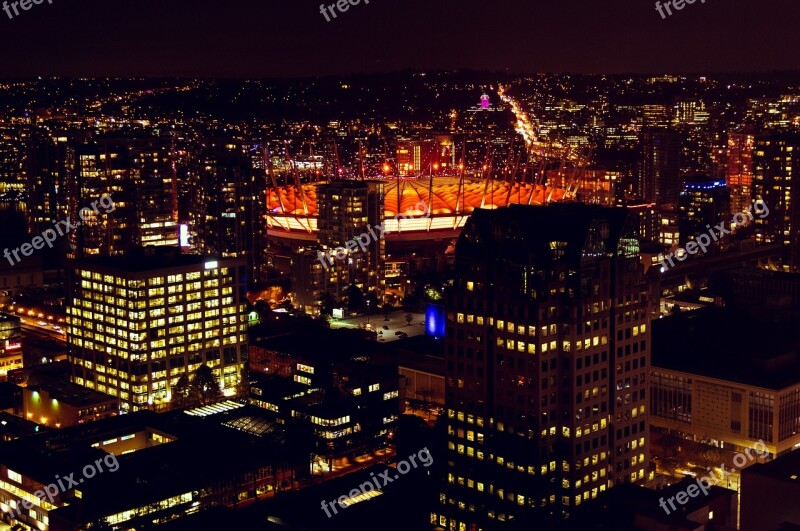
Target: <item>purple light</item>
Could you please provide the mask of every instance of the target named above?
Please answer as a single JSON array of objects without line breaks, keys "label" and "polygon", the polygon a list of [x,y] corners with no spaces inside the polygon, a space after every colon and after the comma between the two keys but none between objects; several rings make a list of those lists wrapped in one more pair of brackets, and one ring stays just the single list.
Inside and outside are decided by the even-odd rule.
[{"label": "purple light", "polygon": [[488,95],[485,94],[481,96],[481,105],[482,109],[487,110],[489,109],[490,104],[490,100]]}]

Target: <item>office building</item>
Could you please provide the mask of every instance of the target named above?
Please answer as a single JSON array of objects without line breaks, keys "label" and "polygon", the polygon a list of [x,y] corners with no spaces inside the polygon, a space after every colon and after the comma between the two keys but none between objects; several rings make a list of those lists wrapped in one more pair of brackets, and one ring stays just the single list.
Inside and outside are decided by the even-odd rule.
[{"label": "office building", "polygon": [[664,128],[670,126],[670,118],[671,110],[667,105],[659,104],[647,104],[640,107],[642,115],[642,125],[645,127],[660,127]]},{"label": "office building", "polygon": [[[293,489],[293,479],[308,476],[308,457],[294,456],[284,430],[261,416],[260,410],[230,400],[214,406],[159,414],[143,411],[44,433],[0,444],[0,511],[4,519],[22,528],[49,531],[150,527],[156,522],[164,524],[214,508],[238,508],[273,495],[275,491]],[[37,497],[35,493],[49,487],[50,497]]]},{"label": "office building", "polygon": [[659,210],[659,237],[658,242],[663,245],[668,246],[678,245],[680,238],[680,212],[677,205],[664,205]]},{"label": "office building", "polygon": [[35,365],[9,373],[9,381],[18,389],[20,408],[18,415],[43,427],[61,428],[95,421],[114,416],[119,414],[119,399],[69,382],[71,371],[71,365],[66,360]]},{"label": "office building", "polygon": [[763,307],[749,312],[747,307],[730,306],[723,308],[710,308],[660,319],[653,326],[653,355],[650,376],[650,423],[654,430],[736,451],[751,448],[762,439],[772,455],[780,455],[800,446],[800,360],[797,355],[800,338],[796,330],[796,312],[785,311],[780,314],[769,312]]},{"label": "office building", "polygon": [[[282,426],[301,425],[310,445],[314,469],[319,472],[330,472],[333,466],[352,464],[358,456],[369,454],[386,446],[394,434],[400,412],[400,380],[396,363],[377,354],[377,343],[363,337],[359,331],[345,330],[314,329],[306,326],[302,331],[265,340],[250,347],[250,403],[268,411]],[[335,345],[348,345],[344,350]]]},{"label": "office building", "polygon": [[123,412],[147,408],[164,409],[169,407],[173,388],[181,375],[191,376],[203,363],[211,367],[226,396],[235,394],[246,357],[246,303],[244,294],[245,260],[181,254],[177,247],[153,247],[132,250],[124,255],[75,261],[72,266],[67,309],[67,337],[73,382],[119,398]]},{"label": "office building", "polygon": [[438,510],[432,514],[431,523],[447,529],[499,529],[529,512],[540,511],[560,516],[619,483],[643,483],[647,478],[648,438],[646,377],[649,370],[651,300],[639,256],[638,219],[626,210],[578,204],[561,204],[544,207],[513,206],[490,211],[476,210],[456,244],[456,279],[446,305],[446,409],[449,464]]}]

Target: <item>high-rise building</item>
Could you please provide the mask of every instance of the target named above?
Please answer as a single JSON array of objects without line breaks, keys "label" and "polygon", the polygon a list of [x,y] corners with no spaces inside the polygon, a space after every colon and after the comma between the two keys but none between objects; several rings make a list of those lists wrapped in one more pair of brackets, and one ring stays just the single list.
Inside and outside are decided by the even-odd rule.
[{"label": "high-rise building", "polygon": [[[70,233],[72,258],[81,258],[85,256],[122,254],[131,247],[150,245],[178,245],[177,204],[177,187],[168,145],[159,139],[104,139],[95,141],[71,144],[67,149],[66,211],[72,221],[81,221],[80,227]],[[80,218],[80,212],[105,195],[110,196],[114,204],[114,211],[88,215],[86,219]]]},{"label": "high-rise building", "polygon": [[138,143],[129,147],[130,180],[134,188],[133,201],[137,223],[133,224],[134,237],[133,244],[143,246],[178,246],[178,223],[177,180],[171,165],[171,157],[168,146],[161,143]]},{"label": "high-rise building", "polygon": [[635,236],[639,221],[625,209],[576,204],[557,204],[544,207],[512,206],[491,211],[476,209],[456,244],[456,279],[446,306],[446,404],[448,448],[448,468],[439,511],[433,514],[430,522],[448,529],[489,530],[541,511],[559,516],[619,483],[642,483],[647,477],[648,444],[646,375],[650,364],[650,302]]},{"label": "high-rise building", "polygon": [[663,245],[670,246],[679,244],[680,238],[680,214],[677,205],[665,205],[660,208],[658,213],[659,223],[659,227],[658,242]]},{"label": "high-rise building", "polygon": [[266,229],[262,219],[266,192],[263,171],[254,171],[251,157],[246,154],[242,145],[231,140],[209,140],[210,145],[199,155],[192,177],[197,183],[192,189],[190,232],[194,235],[193,248],[196,252],[218,255],[222,257],[246,257],[249,266],[247,282],[251,284],[266,277],[266,268],[268,261],[266,257],[267,245],[264,238]]},{"label": "high-rise building", "polygon": [[24,134],[19,130],[15,128],[0,128],[0,194],[11,193],[20,193],[25,190],[24,167],[24,151],[20,144],[24,145],[28,139],[27,130]]},{"label": "high-rise building", "polygon": [[327,292],[327,279],[329,278],[324,261],[320,263],[319,256],[321,249],[317,245],[299,249],[293,253],[291,266],[292,290],[294,297],[293,303],[307,313],[311,315],[318,314],[323,306],[323,294]]},{"label": "high-rise building", "polygon": [[742,212],[748,205],[752,204],[753,160],[754,135],[745,133],[728,133],[726,156],[726,180],[731,192],[731,208],[733,212]]},{"label": "high-rise building", "polygon": [[246,306],[243,279],[246,274],[245,259],[219,259],[206,256],[181,254],[176,247],[150,247],[142,249],[133,249],[124,255],[73,261],[67,311],[68,358],[73,367],[72,379],[75,383],[119,398],[123,412],[151,408],[168,408],[173,388],[181,375],[191,376],[203,363],[211,367],[226,395],[234,395],[246,357]]},{"label": "high-rise building", "polygon": [[[52,133],[46,130],[37,130],[32,134],[27,146],[25,171],[26,181],[28,230],[32,234],[39,234],[52,226],[53,221],[66,219],[66,168],[68,143],[70,138],[64,133]],[[69,135],[75,136],[74,132]]]},{"label": "high-rise building", "polygon": [[638,236],[641,241],[645,241],[656,242],[660,241],[660,229],[659,225],[660,217],[658,209],[654,203],[650,203],[640,200],[627,202],[626,205],[630,212],[638,217],[639,221],[639,227]]},{"label": "high-rise building", "polygon": [[681,145],[679,136],[673,131],[657,129],[652,129],[642,132],[641,151],[641,166],[639,176],[639,192],[642,198],[650,202],[656,202],[660,205],[677,205],[680,188],[680,161]]},{"label": "high-rise building", "polygon": [[756,217],[755,221],[757,243],[783,243],[786,247],[786,254],[783,269],[789,271],[800,271],[800,209],[795,203],[800,191],[800,180],[794,171],[800,163],[800,134],[768,134],[756,136],[754,142],[753,171],[753,200],[764,200],[771,213],[762,219]]},{"label": "high-rise building", "polygon": [[[383,183],[378,181],[336,181],[317,187],[318,221],[318,242],[323,249],[319,263],[326,264],[325,290],[340,303],[347,303],[349,299],[348,291],[354,285],[365,294],[372,291],[381,299],[385,284],[384,274],[385,242],[376,227],[382,223],[384,218],[384,194]],[[370,235],[369,243],[363,251],[360,247],[348,249],[347,244],[362,235]],[[346,250],[346,256],[335,253],[335,249]]]},{"label": "high-rise building", "polygon": [[680,195],[679,212],[679,240],[681,245],[685,245],[689,241],[694,240],[699,235],[708,233],[708,225],[715,226],[721,223],[729,226],[731,217],[730,202],[730,191],[726,186],[724,181],[715,181],[704,179],[695,179],[685,183],[683,190]]}]

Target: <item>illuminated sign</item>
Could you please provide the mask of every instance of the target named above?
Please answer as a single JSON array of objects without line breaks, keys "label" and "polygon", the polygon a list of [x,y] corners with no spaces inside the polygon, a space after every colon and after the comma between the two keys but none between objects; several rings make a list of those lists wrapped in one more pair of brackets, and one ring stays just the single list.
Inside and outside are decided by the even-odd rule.
[{"label": "illuminated sign", "polygon": [[187,224],[181,224],[179,227],[179,239],[181,247],[189,247],[190,243],[189,242],[190,238],[188,226]]}]

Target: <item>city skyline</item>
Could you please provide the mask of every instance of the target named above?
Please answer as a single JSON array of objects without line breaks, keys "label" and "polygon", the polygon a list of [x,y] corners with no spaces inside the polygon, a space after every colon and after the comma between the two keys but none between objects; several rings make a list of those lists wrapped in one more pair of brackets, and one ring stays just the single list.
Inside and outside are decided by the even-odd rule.
[{"label": "city skyline", "polygon": [[728,0],[531,1],[383,0],[192,1],[0,0],[0,45],[7,51],[0,70],[0,531],[203,531],[207,529],[439,531],[787,531],[800,528],[800,184],[800,34],[792,2]]}]

